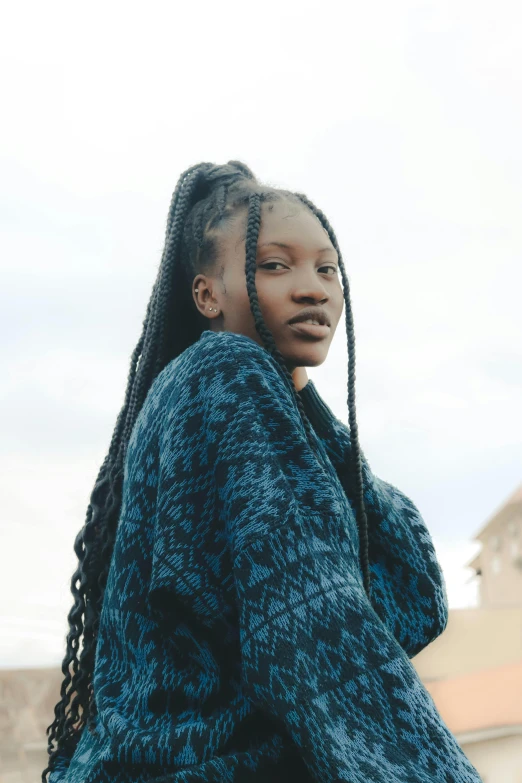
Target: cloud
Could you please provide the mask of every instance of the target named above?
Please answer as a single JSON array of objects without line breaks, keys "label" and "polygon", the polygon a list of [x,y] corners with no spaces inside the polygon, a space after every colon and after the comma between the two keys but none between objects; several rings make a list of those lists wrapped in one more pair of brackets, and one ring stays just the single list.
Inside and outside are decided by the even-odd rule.
[{"label": "cloud", "polygon": [[[91,4],[89,14],[60,0],[40,5],[27,5],[11,3],[3,30],[0,63],[8,75],[3,96],[0,209],[2,282],[0,314],[2,345],[0,480],[2,490],[0,623],[6,645],[0,652],[0,664],[60,661],[75,560],[72,547],[123,401],[131,354],[138,340],[160,259],[170,198],[182,170],[200,160],[243,159],[263,181],[306,193],[327,215],[338,237],[349,279],[356,338],[356,403],[361,443],[375,473],[404,490],[418,506],[439,548],[452,606],[472,599],[464,567],[474,533],[520,482],[522,445],[520,429],[522,236],[521,115],[515,97],[522,64],[519,42],[520,8],[500,4],[492,21],[490,7],[469,1],[420,6],[411,0],[355,6],[269,3],[253,20],[236,1],[223,6],[149,3],[146,13],[121,2]],[[342,321],[325,364],[308,372],[335,414],[347,422],[347,347]],[[197,48],[187,31],[198,29]]]}]

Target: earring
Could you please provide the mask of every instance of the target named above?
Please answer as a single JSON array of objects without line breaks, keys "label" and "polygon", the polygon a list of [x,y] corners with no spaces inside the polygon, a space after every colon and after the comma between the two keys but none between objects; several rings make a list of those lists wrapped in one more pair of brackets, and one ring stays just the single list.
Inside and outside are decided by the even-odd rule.
[{"label": "earring", "polygon": [[[199,291],[199,289],[194,289],[197,294]],[[209,310],[212,311],[214,311],[212,310],[214,309],[210,307]],[[214,310],[216,313],[217,311],[217,309]]]}]

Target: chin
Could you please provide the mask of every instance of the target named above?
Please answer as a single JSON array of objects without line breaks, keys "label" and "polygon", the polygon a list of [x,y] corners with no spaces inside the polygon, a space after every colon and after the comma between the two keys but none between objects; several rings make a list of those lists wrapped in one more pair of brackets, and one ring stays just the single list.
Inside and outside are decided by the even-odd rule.
[{"label": "chin", "polygon": [[295,367],[299,366],[310,367],[315,367],[320,365],[326,360],[330,344],[325,342],[322,344],[318,341],[312,343],[289,347],[285,350],[281,350],[281,352],[287,362]]}]

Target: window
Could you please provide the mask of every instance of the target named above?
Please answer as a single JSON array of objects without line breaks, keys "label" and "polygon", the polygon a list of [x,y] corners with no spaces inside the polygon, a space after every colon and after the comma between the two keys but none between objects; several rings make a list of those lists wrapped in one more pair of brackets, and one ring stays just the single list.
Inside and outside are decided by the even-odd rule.
[{"label": "window", "polygon": [[493,573],[497,574],[500,572],[501,568],[501,561],[499,555],[495,555],[492,560],[492,567]]}]

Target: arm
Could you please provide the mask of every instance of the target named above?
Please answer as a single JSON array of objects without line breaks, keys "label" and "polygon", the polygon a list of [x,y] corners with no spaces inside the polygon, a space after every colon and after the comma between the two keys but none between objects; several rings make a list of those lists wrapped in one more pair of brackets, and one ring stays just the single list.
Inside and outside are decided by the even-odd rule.
[{"label": "arm", "polygon": [[[369,556],[372,579],[372,603],[379,616],[411,659],[445,630],[448,620],[448,605],[445,582],[428,529],[419,511],[413,502],[397,488],[373,474],[363,453],[361,453],[363,473],[364,497],[369,529]],[[309,381],[300,392],[306,412],[325,445],[350,502],[354,507],[354,498],[350,496],[348,473],[351,467],[350,454],[351,445],[349,428],[336,418],[319,394],[313,382]]]},{"label": "arm", "polygon": [[206,365],[198,368],[203,404],[201,419],[210,462],[213,466],[220,514],[230,555],[236,592],[242,667],[242,683],[250,699],[263,711],[283,722],[315,779],[324,783],[339,781],[389,783],[400,780],[424,783],[445,779],[458,783],[479,783],[479,778],[438,713],[407,655],[370,604],[364,591],[358,561],[352,549],[344,544],[341,519],[307,510],[298,499],[306,493],[310,475],[322,475],[297,422],[295,402],[267,352],[246,338],[222,337],[224,360],[212,352]]}]

